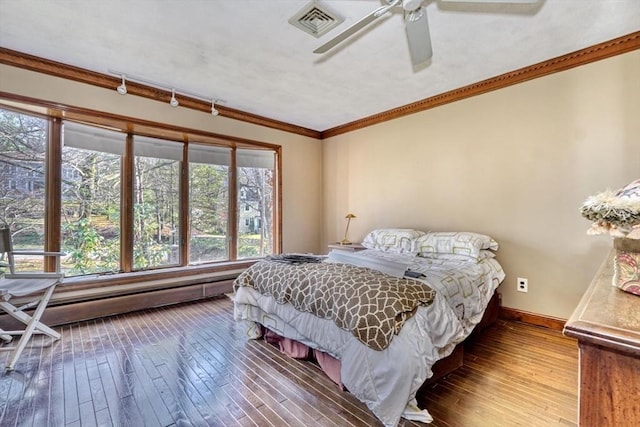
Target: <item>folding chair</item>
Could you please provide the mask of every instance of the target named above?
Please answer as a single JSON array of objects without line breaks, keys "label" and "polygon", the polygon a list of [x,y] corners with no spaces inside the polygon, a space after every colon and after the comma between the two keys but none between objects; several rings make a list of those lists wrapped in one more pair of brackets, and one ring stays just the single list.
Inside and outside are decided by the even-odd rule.
[{"label": "folding chair", "polygon": [[[62,336],[58,333],[39,321],[56,287],[64,276],[60,271],[60,257],[66,255],[60,252],[14,251],[12,245],[10,230],[3,227],[0,231],[0,260],[6,259],[7,263],[0,262],[0,266],[10,269],[0,280],[0,309],[27,326],[24,330],[7,331],[0,329],[0,340],[10,341],[12,335],[22,336],[16,346],[6,346],[0,347],[0,351],[11,351],[6,367],[7,371],[13,370],[16,362],[25,348],[28,341],[34,333],[44,334],[56,340]],[[49,273],[22,273],[16,271],[14,255],[31,256],[56,257],[55,272]],[[8,301],[13,297],[23,297],[23,301],[31,300],[18,308]],[[28,315],[24,310],[36,307],[32,315]]]}]

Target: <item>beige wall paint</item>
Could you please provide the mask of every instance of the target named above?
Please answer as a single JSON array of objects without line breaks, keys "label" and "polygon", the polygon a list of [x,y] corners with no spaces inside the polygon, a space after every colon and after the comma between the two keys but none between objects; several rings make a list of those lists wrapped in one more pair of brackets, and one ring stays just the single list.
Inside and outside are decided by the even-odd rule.
[{"label": "beige wall paint", "polygon": [[[610,237],[585,235],[589,223],[580,216],[579,207],[587,196],[609,188],[616,189],[640,177],[640,50],[619,56],[325,140],[323,146],[325,228],[322,245],[343,238],[346,212],[358,216],[351,224],[349,238],[357,242],[371,229],[383,227],[411,227],[426,230],[468,230],[492,235],[500,244],[499,259],[508,275],[500,288],[504,306],[562,318],[569,317],[599,265],[611,247]],[[529,278],[529,293],[520,293],[515,290],[516,277]]]},{"label": "beige wall paint", "polygon": [[172,108],[168,104],[130,95],[121,96],[115,90],[109,90],[3,65],[0,65],[0,91],[12,93],[64,104],[133,117],[195,129],[275,144],[282,146],[283,208],[283,250],[289,252],[316,252],[320,250],[322,215],[322,173],[321,164],[322,150],[320,141],[314,139],[230,119],[184,108]]},{"label": "beige wall paint", "polygon": [[[357,241],[373,228],[396,226],[436,230],[470,230],[492,235],[502,244],[498,257],[508,275],[501,289],[506,307],[566,318],[570,314],[611,245],[609,237],[585,235],[589,223],[581,218],[577,208],[588,195],[609,188],[617,188],[640,176],[640,55],[637,51],[322,141],[211,115],[132,96],[121,96],[115,92],[16,68],[0,65],[0,91],[8,92],[88,108],[282,145],[283,149],[283,250],[289,252],[325,252],[327,243],[342,239],[348,211],[357,215],[350,228],[349,239]],[[515,292],[515,277],[529,278],[529,294]]]}]

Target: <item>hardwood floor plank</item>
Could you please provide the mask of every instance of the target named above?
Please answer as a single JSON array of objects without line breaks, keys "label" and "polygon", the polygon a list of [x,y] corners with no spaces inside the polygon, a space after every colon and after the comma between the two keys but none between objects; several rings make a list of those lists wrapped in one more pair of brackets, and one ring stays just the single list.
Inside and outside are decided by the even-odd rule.
[{"label": "hardwood floor plank", "polygon": [[[236,419],[236,415],[242,417],[244,415],[239,408],[235,408],[225,397],[220,398],[220,391],[206,384],[198,374],[196,367],[189,363],[183,363],[187,360],[192,360],[192,351],[183,345],[184,331],[178,331],[175,335],[164,332],[168,326],[161,323],[161,315],[156,315],[152,321],[157,325],[163,325],[162,331],[158,329],[156,339],[164,339],[164,345],[158,346],[157,351],[162,354],[157,360],[162,362],[158,366],[159,370],[167,371],[169,366],[173,366],[172,371],[180,374],[181,378],[198,378],[189,382],[184,380],[180,381],[182,387],[178,392],[177,400],[185,394],[190,398],[185,402],[187,407],[199,408],[194,412],[202,415],[209,425],[239,425]],[[221,406],[224,411],[219,411]]]},{"label": "hardwood floor plank", "polygon": [[[197,391],[185,387],[184,383],[177,381],[175,371],[169,369],[167,365],[162,365],[157,368],[163,373],[166,385],[171,388],[171,395],[166,398],[168,402],[176,405],[175,410],[171,412],[176,415],[173,417],[178,421],[183,415],[197,426],[200,421],[207,425],[223,425],[223,418],[219,416],[224,413],[217,410],[216,406],[211,406]],[[231,418],[229,425],[238,425],[235,419]],[[172,384],[172,380],[177,382]],[[173,406],[168,407],[173,409]]]},{"label": "hardwood floor plank", "polygon": [[113,426],[114,422],[112,421],[110,413],[108,408],[106,408],[96,412],[96,425],[99,427],[106,427]]},{"label": "hardwood floor plank", "polygon": [[104,396],[105,403],[111,418],[117,420],[119,417],[120,410],[119,405],[120,401],[117,387],[116,387],[110,366],[106,358],[105,357],[105,362],[98,365]]},{"label": "hardwood floor plank", "polygon": [[131,331],[126,328],[126,316],[124,321],[115,322],[115,333],[112,337],[116,348],[120,347],[122,352],[120,361],[122,370],[123,380],[131,394],[127,396],[125,400],[128,410],[132,409],[131,401],[133,401],[145,423],[149,425],[162,425],[158,417],[167,415],[163,413],[157,414],[152,403],[153,396],[148,394],[147,389],[149,385],[149,379],[144,362],[138,357],[138,351],[135,346],[128,337]]},{"label": "hardwood floor plank", "polygon": [[[74,343],[78,335],[77,324],[74,324],[74,327],[70,327],[67,332],[69,340],[67,341],[68,347],[65,352],[63,358],[63,377],[64,399],[64,420],[65,424],[70,424],[81,419],[79,409],[80,403],[78,399],[74,359],[76,350]],[[78,353],[78,360],[82,356]]]},{"label": "hardwood floor plank", "polygon": [[106,335],[102,337],[102,342],[105,349],[105,355],[113,381],[113,384],[116,389],[117,397],[121,399],[132,395],[132,391],[124,368],[129,364],[125,350],[120,347],[120,343],[117,334],[116,326],[118,319],[114,317],[104,320],[104,331]]},{"label": "hardwood floor plank", "polygon": [[[35,345],[29,351],[27,356],[30,360],[28,376],[24,377],[23,391],[25,392],[30,389],[37,389],[38,379],[38,369],[40,365],[39,361],[34,360],[34,358],[39,358],[41,354],[40,342],[37,342],[39,337],[35,337],[33,340]],[[23,399],[20,403],[17,418],[19,420],[25,420],[26,425],[31,425],[33,421],[33,417],[35,405],[34,399]]]},{"label": "hardwood floor plank", "polygon": [[[446,407],[474,404],[477,420],[500,420],[505,425],[554,425],[560,423],[564,425],[575,425],[576,415],[577,354],[574,341],[548,331],[526,325],[513,325],[500,322],[487,332],[487,338],[471,343],[465,356],[465,365],[436,384],[424,397],[435,417],[442,406]],[[465,425],[472,420],[456,420],[461,425]],[[545,346],[553,341],[553,346]]]},{"label": "hardwood floor plank", "polygon": [[92,401],[88,400],[81,403],[79,408],[80,416],[80,422],[81,426],[86,427],[93,427],[97,426],[96,415],[92,402]]},{"label": "hardwood floor plank", "polygon": [[[262,358],[268,357],[277,362],[275,365],[279,374],[287,376],[293,383],[293,388],[308,390],[305,395],[308,402],[320,411],[322,418],[326,418],[336,423],[343,422],[348,423],[348,425],[357,425],[366,421],[373,422],[374,420],[369,418],[372,416],[359,407],[360,403],[353,402],[343,396],[337,395],[333,390],[327,391],[326,388],[319,387],[309,375],[300,369],[302,362],[292,360],[272,349],[268,348],[264,342],[255,342],[256,355]],[[330,387],[335,390],[335,384]],[[316,377],[322,375],[317,372]]]},{"label": "hardwood floor plank", "polygon": [[[291,359],[280,352],[278,348],[261,340],[247,340],[244,329],[233,320],[233,305],[227,298],[219,298],[59,326],[63,338],[52,344],[45,337],[34,337],[12,373],[0,375],[0,426],[209,426],[366,427],[382,425],[363,404],[329,380],[313,362]],[[577,417],[577,347],[575,341],[562,336],[559,332],[508,321],[499,321],[466,346],[464,366],[424,390],[419,397],[420,405],[426,405],[435,420],[429,427],[504,426],[575,426]],[[417,427],[423,424],[402,419],[398,427]],[[0,362],[8,357],[2,352]]]},{"label": "hardwood floor plank", "polygon": [[51,379],[52,361],[52,352],[47,348],[43,350],[41,357],[41,362],[36,386],[38,393],[34,400],[33,425],[38,426],[51,425],[48,419],[49,415],[49,408],[51,401],[51,387],[52,383]]},{"label": "hardwood floor plank", "polygon": [[[233,347],[234,343],[229,341],[223,342],[215,341],[212,346],[209,341],[214,338],[211,335],[207,336],[209,344],[208,344],[210,349],[214,348],[216,349],[211,351],[221,360],[233,361],[231,362],[225,362],[226,366],[232,365],[236,367],[235,371],[245,371],[246,363],[245,365],[237,364],[237,355],[243,356],[240,351],[235,350],[230,353],[223,354]],[[304,409],[306,410],[305,415],[308,411],[312,411],[315,409],[311,406],[309,406]],[[312,419],[303,425],[309,425],[308,422],[315,424],[316,419]],[[233,353],[237,353],[235,358],[233,357]],[[242,345],[246,342],[243,340]],[[211,327],[211,324],[208,326]]]},{"label": "hardwood floor plank", "polygon": [[[54,357],[54,363],[52,367],[52,373],[50,377],[51,384],[49,390],[49,404],[47,408],[47,423],[43,424],[49,426],[60,426],[64,425],[64,410],[66,397],[64,391],[64,378],[63,367],[61,358]],[[65,337],[64,332],[62,332],[63,338]]]},{"label": "hardwood floor plank", "polygon": [[90,388],[88,375],[86,367],[86,360],[81,356],[76,358],[74,362],[75,380],[76,382],[78,401],[80,404],[85,403],[91,400],[91,388]]},{"label": "hardwood floor plank", "polygon": [[147,425],[151,423],[151,420],[147,420],[140,411],[133,395],[132,394],[122,398],[119,406],[120,410],[117,419],[118,420],[116,425],[126,426],[131,425],[129,426]]},{"label": "hardwood floor plank", "polygon": [[[278,362],[283,362],[284,364],[278,363],[272,364],[278,373],[284,372],[292,374],[302,373],[303,376],[305,372],[299,369],[310,369],[314,370],[315,378],[313,387],[321,383],[329,386],[334,393],[337,389],[337,386],[329,380],[326,376],[322,375],[318,376],[319,371],[315,370],[315,365],[301,363],[284,356],[272,346],[268,345],[261,341],[247,341],[243,337],[241,343],[243,343],[245,349],[250,349],[253,356],[248,362],[255,364],[254,366],[259,367],[258,361],[265,359],[268,361],[272,358],[276,358]],[[304,379],[297,375],[288,375],[289,379],[295,382],[296,387],[304,384]],[[219,334],[219,327],[211,329],[213,334]],[[224,315],[231,315],[231,312],[225,312]],[[219,335],[218,339],[225,339]],[[254,347],[246,347],[248,346],[256,346]]]},{"label": "hardwood floor plank", "polygon": [[[357,401],[351,394],[339,392],[337,385],[324,376],[316,365],[309,363],[302,363],[284,356],[273,346],[266,344],[262,341],[251,341],[247,344],[257,345],[260,353],[255,353],[258,359],[273,358],[280,362],[275,365],[279,370],[295,381],[296,386],[314,391],[312,396],[321,398],[311,403],[316,407],[320,406],[325,422],[331,422],[328,418],[334,418],[334,422],[341,423],[350,423],[347,425],[358,425],[376,423],[377,421],[361,402]],[[214,327],[214,332],[220,329]],[[231,315],[230,310],[226,315]]]},{"label": "hardwood floor plank", "polygon": [[[312,422],[316,424],[325,417],[321,409],[314,405],[315,395],[307,395],[306,390],[301,394],[301,389],[296,383],[286,376],[281,375],[286,371],[286,367],[278,366],[277,364],[261,365],[260,358],[248,357],[244,354],[240,353],[239,361],[244,363],[244,367],[251,366],[257,369],[261,368],[268,381],[275,385],[278,390],[285,395],[286,399],[300,408],[302,412],[312,417]],[[247,345],[255,345],[255,342],[251,342]],[[260,353],[254,353],[260,356]]]}]

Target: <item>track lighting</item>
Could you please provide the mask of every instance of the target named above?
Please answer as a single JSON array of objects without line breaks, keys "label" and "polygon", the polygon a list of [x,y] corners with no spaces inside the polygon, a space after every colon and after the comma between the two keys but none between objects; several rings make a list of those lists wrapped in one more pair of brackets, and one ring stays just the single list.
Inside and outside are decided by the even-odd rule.
[{"label": "track lighting", "polygon": [[116,88],[117,92],[123,95],[127,94],[126,81],[137,83],[163,91],[161,96],[164,97],[164,91],[171,91],[171,97],[169,102],[170,106],[175,108],[179,106],[180,104],[176,97],[176,93],[178,93],[186,99],[195,98],[205,102],[211,101],[211,115],[215,117],[221,113],[216,108],[216,104],[225,103],[226,101],[210,96],[202,96],[189,92],[185,90],[169,86],[162,83],[155,82],[142,77],[138,77],[121,71],[111,70],[110,68],[109,73],[113,75],[120,76],[122,79],[122,83]]},{"label": "track lighting", "polygon": [[126,76],[122,75],[122,81],[121,85],[117,87],[117,92],[122,95],[123,95],[127,94],[127,90],[125,81],[125,77]]},{"label": "track lighting", "polygon": [[170,101],[170,105],[175,108],[179,106],[179,102],[178,101],[175,97],[175,89],[172,89],[172,95]]}]

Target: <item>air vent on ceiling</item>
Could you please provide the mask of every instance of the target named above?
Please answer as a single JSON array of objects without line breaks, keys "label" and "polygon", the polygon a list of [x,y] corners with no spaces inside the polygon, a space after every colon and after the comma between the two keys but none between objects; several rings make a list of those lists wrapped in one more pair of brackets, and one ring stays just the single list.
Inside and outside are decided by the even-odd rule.
[{"label": "air vent on ceiling", "polygon": [[301,9],[297,14],[290,18],[288,22],[298,28],[318,38],[344,21],[344,19],[323,5],[319,5],[317,1],[312,1]]}]

